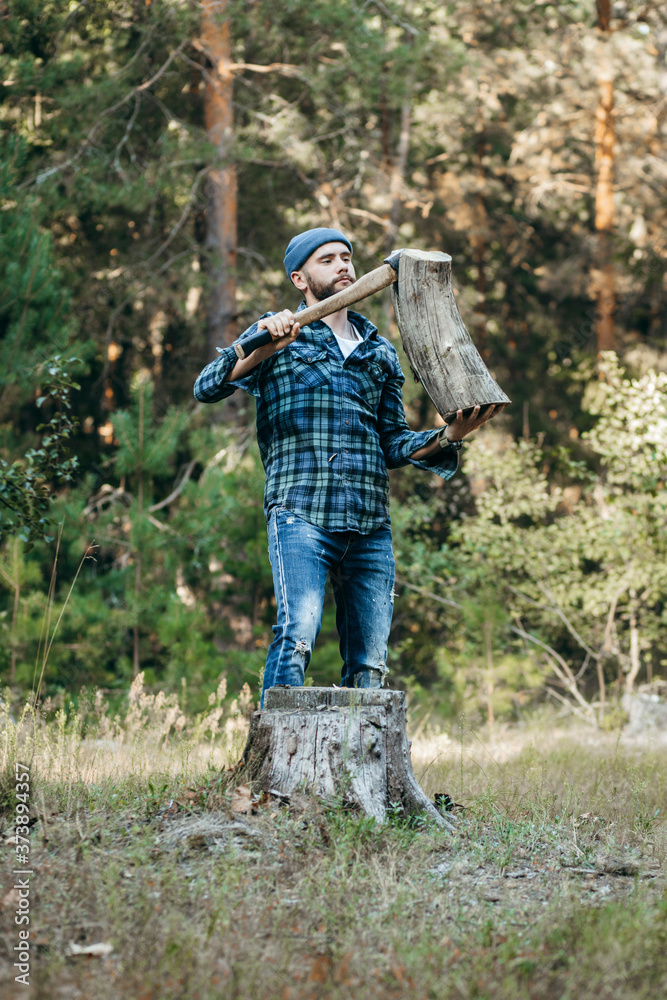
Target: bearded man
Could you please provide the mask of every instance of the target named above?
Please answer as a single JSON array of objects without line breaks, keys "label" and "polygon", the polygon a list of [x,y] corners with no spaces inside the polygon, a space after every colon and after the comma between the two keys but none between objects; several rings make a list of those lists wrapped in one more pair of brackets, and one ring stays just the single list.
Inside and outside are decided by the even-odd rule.
[{"label": "bearded man", "polygon": [[299,311],[338,292],[355,281],[351,242],[341,231],[319,227],[299,234],[290,241],[284,259],[286,274],[305,299],[295,312],[266,313],[239,338],[240,343],[259,330],[268,330],[273,341],[239,361],[232,346],[219,350],[219,357],[201,372],[194,387],[196,400],[209,403],[222,400],[240,388],[256,397],[258,445],[266,474],[264,504],[278,616],[265,667],[262,694],[273,685],[301,686],[321,624],[326,578],[331,575],[342,659],[342,687],[382,687],[387,670],[387,646],[393,608],[394,566],[389,511],[388,469],[410,464],[448,479],[456,473],[462,438],[492,417],[493,406],[480,418],[478,406],[466,420],[462,412],[446,427],[413,433],[407,425],[402,398],[403,375],[395,349],[363,315],[343,309],[301,329]]}]

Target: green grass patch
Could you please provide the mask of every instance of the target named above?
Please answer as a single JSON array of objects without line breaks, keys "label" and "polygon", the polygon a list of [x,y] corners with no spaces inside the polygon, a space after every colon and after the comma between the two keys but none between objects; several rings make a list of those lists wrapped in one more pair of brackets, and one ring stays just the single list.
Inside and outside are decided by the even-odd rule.
[{"label": "green grass patch", "polygon": [[[506,1000],[654,999],[667,991],[667,902],[665,897],[664,752],[622,745],[610,735],[576,730],[542,733],[540,741],[515,731],[487,746],[470,733],[427,767],[422,784],[431,793],[448,789],[465,808],[455,837],[395,814],[383,826],[338,806],[295,795],[287,807],[269,799],[250,814],[234,814],[231,797],[237,778],[224,767],[234,758],[222,740],[193,744],[192,731],[165,735],[158,719],[130,733],[117,730],[111,747],[96,745],[103,737],[61,721],[40,723],[33,767],[31,861],[35,873],[31,900],[32,998],[93,997],[97,1000],[203,1000],[264,997],[285,1000],[404,998]],[[6,733],[6,767],[30,748],[26,732]],[[0,967],[0,990],[12,996],[13,974],[8,948]],[[15,938],[11,900],[4,899],[2,923],[6,944]],[[418,775],[430,749],[416,741],[412,749]],[[100,957],[71,952],[104,943],[112,949]],[[12,886],[10,845],[4,857],[4,885]],[[4,812],[4,835],[11,834],[11,811]]]}]

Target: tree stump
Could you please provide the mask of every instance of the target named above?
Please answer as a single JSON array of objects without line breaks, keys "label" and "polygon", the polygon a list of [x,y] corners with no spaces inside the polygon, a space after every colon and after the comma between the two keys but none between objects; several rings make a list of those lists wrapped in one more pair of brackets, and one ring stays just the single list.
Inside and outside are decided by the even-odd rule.
[{"label": "tree stump", "polygon": [[326,798],[338,796],[346,803],[383,823],[389,810],[401,809],[406,815],[423,814],[452,832],[453,826],[430,801],[415,780],[410,759],[410,747],[407,739],[405,697],[403,692],[389,690],[277,686],[265,692],[264,709],[253,714],[247,744],[240,764],[256,789],[288,796],[297,791],[307,792]]}]

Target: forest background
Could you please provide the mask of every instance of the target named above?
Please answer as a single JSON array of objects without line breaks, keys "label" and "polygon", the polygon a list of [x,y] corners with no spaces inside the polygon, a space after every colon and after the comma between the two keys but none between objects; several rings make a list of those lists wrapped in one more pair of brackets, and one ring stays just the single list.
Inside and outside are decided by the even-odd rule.
[{"label": "forest background", "polygon": [[[666,261],[667,5],[650,3],[357,0],[202,0],[13,0],[0,3],[0,508],[0,669],[11,698],[38,686],[52,708],[86,688],[101,687],[113,704],[142,671],[146,687],[178,694],[182,710],[200,711],[226,687],[228,698],[257,691],[274,613],[251,400],[236,399],[210,407],[194,404],[193,379],[216,352],[267,310],[299,305],[282,269],[283,250],[293,233],[317,224],[342,228],[353,240],[358,274],[371,268],[398,245],[450,252],[457,300],[477,347],[514,404],[464,448],[463,472],[448,484],[410,468],[391,473],[398,580],[390,656],[391,678],[439,721],[465,711],[473,719],[514,718],[547,698],[603,727],[619,723],[615,697],[639,683],[665,678],[667,606],[667,346],[664,310]],[[310,671],[316,683],[336,683],[340,665],[331,599]],[[408,377],[404,394],[411,428],[429,428],[439,421],[422,388]],[[388,297],[367,302],[363,311],[401,348]]]}]

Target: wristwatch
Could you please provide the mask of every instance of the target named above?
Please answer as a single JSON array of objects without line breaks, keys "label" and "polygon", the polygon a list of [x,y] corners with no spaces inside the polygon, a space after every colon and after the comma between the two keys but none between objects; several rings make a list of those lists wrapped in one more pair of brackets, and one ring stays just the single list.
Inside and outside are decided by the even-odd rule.
[{"label": "wristwatch", "polygon": [[446,431],[447,427],[445,426],[441,431],[438,437],[438,440],[441,448],[445,449],[448,447],[453,448],[457,451],[461,450],[463,442],[462,440],[449,440],[446,436]]}]

